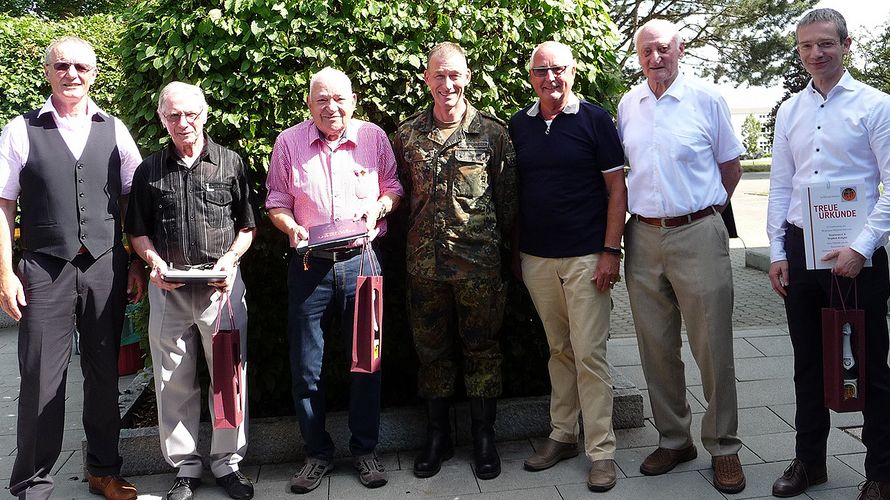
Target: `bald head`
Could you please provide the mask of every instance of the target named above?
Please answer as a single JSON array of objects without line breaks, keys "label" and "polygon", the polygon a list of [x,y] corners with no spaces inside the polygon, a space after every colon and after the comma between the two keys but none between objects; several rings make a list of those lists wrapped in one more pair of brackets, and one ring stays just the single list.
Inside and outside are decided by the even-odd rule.
[{"label": "bald head", "polygon": [[562,43],[554,41],[547,41],[536,46],[531,55],[529,61],[529,69],[535,66],[535,57],[542,51],[548,52],[560,60],[565,62],[565,64],[573,66],[575,62],[573,57],[571,48]]},{"label": "bald head", "polygon": [[679,26],[672,22],[664,19],[651,19],[636,30],[634,37],[634,46],[639,47],[641,34],[645,31],[656,32],[664,36],[671,38],[675,43],[679,44],[684,41],[681,35]]}]

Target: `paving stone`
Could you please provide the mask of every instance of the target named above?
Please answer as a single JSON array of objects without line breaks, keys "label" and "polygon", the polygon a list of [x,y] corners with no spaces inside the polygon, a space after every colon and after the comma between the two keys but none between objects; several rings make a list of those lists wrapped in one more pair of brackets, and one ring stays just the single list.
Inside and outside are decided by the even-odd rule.
[{"label": "paving stone", "polygon": [[10,478],[12,469],[14,464],[15,456],[9,456],[5,454],[0,455],[0,481],[6,482]]},{"label": "paving stone", "polygon": [[815,491],[807,491],[807,495],[814,500],[849,500],[857,498],[860,492],[858,486],[856,487],[851,487],[830,489]]},{"label": "paving stone", "polygon": [[652,447],[657,446],[659,437],[657,429],[653,425],[650,420],[646,420],[644,427],[633,429],[621,429],[615,431],[616,437],[617,448],[636,448],[650,446]]},{"label": "paving stone", "polygon": [[[502,462],[502,473],[494,479],[477,481],[481,490],[486,493],[536,487],[547,485],[556,485],[586,482],[590,467],[590,462],[582,452],[576,457],[562,461],[545,471],[532,472],[524,470],[522,460]],[[623,478],[623,474],[619,471],[618,476]]]},{"label": "paving stone", "polygon": [[759,357],[740,359],[735,359],[735,373],[737,381],[747,381],[771,379],[793,379],[793,356],[771,356],[769,357]]},{"label": "paving stone", "polygon": [[635,345],[619,345],[609,346],[607,350],[607,359],[609,363],[616,367],[640,365],[641,361],[640,360],[638,347]]},{"label": "paving stone", "polygon": [[774,413],[765,407],[756,407],[752,408],[739,408],[739,435],[744,438],[748,436],[770,434],[793,431],[792,427]]},{"label": "paving stone", "polygon": [[836,458],[851,468],[864,477],[865,475],[865,467],[864,465],[866,453],[856,453],[852,454],[844,454],[836,455]]},{"label": "paving stone", "polygon": [[[390,499],[394,497],[406,497],[423,498],[441,496],[460,496],[467,494],[481,492],[469,463],[460,468],[443,468],[435,477],[423,479],[416,478],[413,473],[405,470],[397,471],[388,474],[388,484],[381,488],[369,489],[363,486],[356,475],[335,475],[330,478],[329,497],[333,499],[360,498],[364,500],[385,499]],[[512,489],[516,488],[515,484]]]},{"label": "paving stone", "polygon": [[793,351],[789,335],[754,337],[745,339],[765,356],[789,356],[793,355]]},{"label": "paving stone", "polygon": [[[546,486],[524,489],[510,490],[473,494],[467,494],[459,496],[460,500],[502,500],[506,499],[513,500],[564,500],[556,486]],[[456,497],[450,496],[445,497],[437,497],[437,498],[454,500]]]},{"label": "paving stone", "polygon": [[782,324],[770,327],[760,328],[755,327],[733,328],[733,336],[737,338],[743,338],[788,335],[787,325],[784,323],[785,317],[784,314],[781,319]]},{"label": "paving stone", "polygon": [[[753,436],[746,439],[745,444],[766,462],[789,461],[794,458],[794,432],[788,432],[759,436]],[[833,427],[829,432],[828,443],[828,455],[847,454],[864,452],[865,448],[863,444],[851,436]]]},{"label": "paving stone", "polygon": [[718,492],[697,472],[686,472],[652,477],[637,477],[622,479],[618,479],[616,486],[607,492],[594,494],[587,490],[586,480],[580,483],[556,486],[565,499],[594,498],[598,500],[621,499],[672,499],[697,500],[724,499],[723,495]]}]

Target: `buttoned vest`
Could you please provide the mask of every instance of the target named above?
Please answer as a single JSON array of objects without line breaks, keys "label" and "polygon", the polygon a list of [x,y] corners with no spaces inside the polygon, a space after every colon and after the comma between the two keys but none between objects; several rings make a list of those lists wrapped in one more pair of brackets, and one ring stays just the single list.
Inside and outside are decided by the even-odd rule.
[{"label": "buttoned vest", "polygon": [[121,240],[120,212],[118,202],[121,192],[120,157],[116,142],[114,121],[110,116],[99,113],[93,115],[88,139],[81,157],[75,159],[58,130],[51,112],[41,115],[35,110],[24,115],[30,148],[27,161],[20,175],[21,191],[19,197],[21,238],[23,249],[62,258],[71,261],[84,246],[94,258],[100,256]]}]

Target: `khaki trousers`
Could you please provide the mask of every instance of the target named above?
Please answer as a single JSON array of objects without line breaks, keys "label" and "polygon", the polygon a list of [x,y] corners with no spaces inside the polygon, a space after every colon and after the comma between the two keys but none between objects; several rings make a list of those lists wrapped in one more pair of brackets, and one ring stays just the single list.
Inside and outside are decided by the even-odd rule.
[{"label": "khaki trousers", "polygon": [[[149,326],[149,340],[154,371],[161,449],[167,462],[179,469],[178,477],[202,477],[203,460],[198,450],[201,392],[196,376],[197,349],[203,349],[208,368],[213,367],[212,342],[221,295],[215,288],[205,285],[187,285],[171,291],[165,291],[149,284],[150,311]],[[238,464],[246,454],[248,411],[245,403],[243,424],[236,429],[213,429],[209,457],[211,471],[215,477],[221,477],[239,469]],[[236,326],[240,331],[242,362],[242,396],[247,400],[247,316],[244,285],[239,270],[230,294]],[[220,329],[230,328],[227,308],[224,304]],[[207,402],[212,420],[214,415],[211,390]]]},{"label": "khaki trousers", "polygon": [[550,406],[551,428],[550,439],[566,443],[577,443],[579,432],[578,416],[580,411],[584,423],[585,451],[591,461],[614,458],[616,445],[612,421],[613,394],[611,377],[606,357],[606,343],[609,331],[610,291],[600,292],[591,281],[599,256],[593,255],[565,258],[543,258],[522,253],[521,258],[523,278],[545,329],[550,350],[548,367],[552,385]]},{"label": "khaki trousers", "polygon": [[684,366],[681,356],[681,314],[685,323],[690,348],[700,371],[707,408],[702,420],[702,445],[714,456],[734,454],[742,447],[737,434],[738,416],[732,332],[733,289],[727,230],[720,216],[710,216],[683,226],[668,229],[645,224],[631,217],[625,229],[627,287],[636,330],[644,375],[647,382],[655,423],[660,435],[659,446],[670,449],[680,449],[693,443],[690,432],[691,412],[687,401]]}]

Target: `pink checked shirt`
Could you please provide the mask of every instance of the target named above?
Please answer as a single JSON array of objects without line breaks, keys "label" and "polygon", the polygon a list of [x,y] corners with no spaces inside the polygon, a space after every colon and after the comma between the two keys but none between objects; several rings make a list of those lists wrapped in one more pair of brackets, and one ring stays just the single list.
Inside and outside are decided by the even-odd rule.
[{"label": "pink checked shirt", "polygon": [[[268,193],[265,204],[267,210],[279,208],[292,210],[297,223],[305,228],[342,219],[352,219],[355,213],[364,213],[369,203],[375,203],[383,192],[401,197],[405,193],[398,179],[394,154],[385,132],[378,126],[361,120],[351,119],[341,139],[332,151],[321,137],[313,121],[307,120],[283,131],[276,139],[266,183]],[[386,232],[386,221],[378,222],[379,236]]]}]

